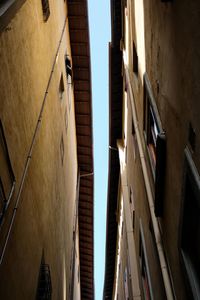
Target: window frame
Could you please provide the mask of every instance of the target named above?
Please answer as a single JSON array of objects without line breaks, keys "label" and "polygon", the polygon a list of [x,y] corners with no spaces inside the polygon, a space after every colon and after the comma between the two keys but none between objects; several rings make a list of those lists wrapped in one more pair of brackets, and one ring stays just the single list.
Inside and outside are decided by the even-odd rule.
[{"label": "window frame", "polygon": [[149,267],[147,255],[146,249],[146,245],[145,241],[143,228],[142,224],[142,220],[140,218],[139,231],[139,261],[140,271],[142,286],[142,290],[144,298],[145,300],[145,294],[142,274],[144,266],[146,271],[145,273],[148,285],[149,296],[149,300],[153,300],[154,299],[152,285],[151,280]]},{"label": "window frame", "polygon": [[13,195],[16,181],[12,166],[9,154],[8,147],[6,140],[6,139],[2,122],[1,118],[0,121],[0,143],[2,148],[2,152],[4,156],[4,157],[8,170],[7,169],[9,176],[10,184],[10,188],[7,196],[6,194],[4,186],[3,181],[0,174],[0,192],[2,199],[2,206],[1,204],[2,209],[0,209],[0,225],[4,217],[6,211],[10,203],[12,196]]},{"label": "window frame", "polygon": [[[164,192],[165,180],[166,158],[166,136],[162,126],[159,114],[154,97],[152,91],[150,82],[146,73],[144,75],[144,102],[143,122],[144,136],[149,165],[150,167],[150,173],[152,176],[152,188],[154,195],[155,213],[156,217],[162,217],[163,213],[163,206]],[[151,131],[155,130],[155,132]]]},{"label": "window frame", "polygon": [[[156,127],[157,133],[153,132],[152,137],[154,133],[156,136],[153,137],[155,150],[153,149],[156,160],[156,143],[158,136],[164,134],[164,132],[162,128],[161,122],[156,104],[152,91],[150,82],[146,73],[145,72],[144,79],[144,111],[143,124],[145,141],[146,143],[148,152],[149,160],[152,172],[155,181],[156,161],[154,166],[153,158],[151,152],[152,149],[150,149],[149,145],[152,145],[151,140],[151,131],[150,122],[153,121],[154,123],[154,130],[156,125]],[[152,116],[152,120],[150,120],[150,117],[151,116]],[[149,117],[149,112],[151,114]]]},{"label": "window frame", "polygon": [[[190,239],[192,235],[190,234],[192,229],[191,221],[190,208],[188,204],[198,207],[198,211],[200,211],[200,176],[198,171],[195,165],[190,151],[187,146],[184,151],[184,164],[183,179],[182,198],[180,218],[179,239],[179,245],[178,245],[181,264],[183,271],[187,292],[190,299],[200,299],[200,274],[198,278],[194,262],[193,261],[194,253],[189,253],[190,249],[192,249],[191,241]],[[188,197],[188,189],[192,189],[193,194],[194,198]],[[193,222],[197,221],[198,222],[194,215],[192,215]],[[185,246],[187,241],[189,241],[190,247]],[[199,233],[200,231],[200,220],[199,222]],[[194,234],[193,239],[194,240],[196,239]]]},{"label": "window frame", "polygon": [[49,0],[41,0],[43,14],[43,18],[44,22],[47,22],[49,18],[50,14],[50,7]]},{"label": "window frame", "polygon": [[65,67],[67,82],[67,88],[68,98],[69,112],[71,109],[71,104],[73,95],[72,94],[73,75],[73,72],[71,60],[69,56],[69,55],[66,54],[65,57]]},{"label": "window frame", "polygon": [[134,40],[132,43],[133,50],[132,48],[132,60],[133,68],[133,72],[137,78],[138,76],[139,67],[138,64],[138,56],[136,46]]},{"label": "window frame", "polygon": [[59,87],[59,97],[61,101],[63,98],[63,96],[65,89],[63,75],[63,74],[62,72],[60,76]]}]

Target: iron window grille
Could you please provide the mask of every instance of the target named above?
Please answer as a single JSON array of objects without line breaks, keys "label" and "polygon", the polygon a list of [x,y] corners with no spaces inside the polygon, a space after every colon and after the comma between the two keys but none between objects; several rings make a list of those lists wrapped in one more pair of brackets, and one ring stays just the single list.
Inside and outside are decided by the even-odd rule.
[{"label": "iron window grille", "polygon": [[12,197],[14,191],[15,183],[15,178],[11,163],[6,140],[2,123],[1,119],[0,122],[0,224],[8,207]]}]

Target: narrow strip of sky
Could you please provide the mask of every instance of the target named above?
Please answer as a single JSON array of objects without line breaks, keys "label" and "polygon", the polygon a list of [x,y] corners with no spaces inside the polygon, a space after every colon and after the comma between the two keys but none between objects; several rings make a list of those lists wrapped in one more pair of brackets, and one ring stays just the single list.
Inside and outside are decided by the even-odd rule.
[{"label": "narrow strip of sky", "polygon": [[91,63],[92,71],[92,84],[93,106],[93,124],[94,146],[94,160],[95,182],[94,186],[95,194],[95,204],[94,223],[95,259],[94,263],[95,267],[95,300],[102,300],[104,278],[105,256],[106,215],[107,199],[108,156],[108,79],[108,44],[110,40],[110,0],[104,0],[99,1],[95,0],[88,0],[89,14],[90,36]]}]

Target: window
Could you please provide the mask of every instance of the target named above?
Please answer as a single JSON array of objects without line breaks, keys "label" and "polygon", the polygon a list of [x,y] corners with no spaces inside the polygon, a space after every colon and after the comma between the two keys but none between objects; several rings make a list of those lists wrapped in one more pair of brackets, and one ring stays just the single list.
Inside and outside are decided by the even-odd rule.
[{"label": "window", "polygon": [[63,165],[64,159],[64,144],[63,135],[62,135],[60,143],[60,152],[62,165]]},{"label": "window", "polygon": [[61,74],[59,86],[59,98],[62,99],[64,91],[64,87],[63,74]]},{"label": "window", "polygon": [[130,189],[130,196],[129,194],[131,208],[132,214],[132,222],[133,228],[134,230],[135,218],[135,208],[134,197],[131,187]]},{"label": "window", "polygon": [[153,293],[151,284],[150,275],[147,258],[145,242],[144,237],[143,229],[141,219],[140,222],[140,230],[139,253],[139,259],[141,275],[142,282],[142,286],[143,296],[145,300],[152,300],[153,298]]},{"label": "window", "polygon": [[66,73],[68,86],[67,90],[68,88],[68,98],[69,110],[71,109],[72,95],[72,69],[71,62],[68,56],[66,54],[65,59],[65,63]]},{"label": "window", "polygon": [[157,217],[162,216],[163,212],[164,183],[165,177],[165,170],[166,148],[166,139],[165,134],[162,128],[161,122],[151,88],[151,86],[147,74],[145,74],[144,77],[144,134],[146,142],[149,161],[150,167],[155,185],[155,213]]},{"label": "window", "polygon": [[183,206],[181,219],[180,242],[180,252],[182,264],[186,280],[189,295],[188,296],[189,299],[200,299],[200,217],[200,177],[198,172],[192,159],[190,152],[187,147],[185,150],[185,171],[184,178],[183,201]]},{"label": "window", "polygon": [[136,159],[136,152],[137,142],[136,137],[134,124],[132,119],[132,130],[133,144],[133,152],[134,162]]},{"label": "window", "polygon": [[70,83],[71,83],[72,75],[72,71],[71,62],[68,56],[66,54],[65,61],[66,72],[67,78],[67,82]]},{"label": "window", "polygon": [[49,0],[40,0],[42,1],[42,5],[43,15],[44,22],[48,22],[47,21],[50,15]]},{"label": "window", "polygon": [[136,49],[135,44],[133,41],[133,73],[134,71],[135,75],[138,75],[138,58]]},{"label": "window", "polygon": [[39,277],[38,282],[37,294],[36,299],[39,300],[51,300],[52,288],[50,270],[49,265],[45,264],[44,257],[43,255],[40,267]]},{"label": "window", "polygon": [[148,77],[145,77],[144,86],[144,129],[146,141],[148,148],[148,150],[151,166],[154,172],[155,171],[156,163],[156,144],[158,135],[161,130],[161,124],[159,127],[159,118],[157,109],[152,94],[149,82],[147,78]]},{"label": "window", "polygon": [[4,133],[3,126],[1,120],[0,121],[0,167],[1,165],[0,172],[0,224],[7,208],[10,202],[11,198],[13,194],[15,183],[15,179],[10,159],[7,145],[6,140]]}]

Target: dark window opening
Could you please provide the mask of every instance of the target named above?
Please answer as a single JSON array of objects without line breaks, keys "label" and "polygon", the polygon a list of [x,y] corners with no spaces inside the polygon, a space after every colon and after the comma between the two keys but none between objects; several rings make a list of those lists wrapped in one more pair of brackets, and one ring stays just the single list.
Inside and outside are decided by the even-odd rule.
[{"label": "dark window opening", "polygon": [[9,204],[14,191],[15,182],[15,178],[12,167],[10,159],[7,145],[6,140],[4,133],[3,126],[1,120],[0,121],[0,171],[0,223]]},{"label": "dark window opening", "polygon": [[132,134],[134,137],[135,133],[135,129],[134,124],[132,119]]},{"label": "dark window opening", "polygon": [[159,131],[160,133],[158,122],[156,116],[155,109],[155,103],[153,107],[153,103],[151,95],[152,93],[148,84],[148,80],[147,77],[144,77],[144,131],[149,154],[150,162],[154,174],[155,176],[156,158],[156,143],[158,135]]},{"label": "dark window opening", "polygon": [[61,160],[63,166],[64,158],[64,144],[63,135],[62,135],[60,143],[60,148]]},{"label": "dark window opening", "polygon": [[161,123],[157,108],[152,92],[150,83],[146,73],[144,79],[144,133],[146,141],[147,148],[147,152],[149,160],[150,168],[152,172],[153,179],[155,183],[155,214],[157,217],[161,217],[163,213],[164,184],[165,178],[165,172],[166,150],[166,137],[161,125]]},{"label": "dark window opening", "polygon": [[42,0],[42,4],[43,16],[44,22],[48,22],[47,21],[50,15],[49,0]]},{"label": "dark window opening", "polygon": [[149,300],[153,299],[152,287],[151,286],[150,276],[148,264],[147,260],[146,249],[142,224],[141,219],[140,221],[140,228],[139,247],[139,259],[142,284],[142,286],[143,296],[145,300]]},{"label": "dark window opening", "polygon": [[157,158],[157,142],[158,138],[160,135],[164,135],[164,133],[162,129],[161,123],[158,112],[153,95],[151,90],[150,83],[146,74],[145,73],[144,80],[144,132],[148,151],[150,162],[152,169],[154,177],[155,175],[156,164]]},{"label": "dark window opening", "polygon": [[[68,56],[65,57],[65,62],[66,72],[68,83],[71,83],[72,75],[72,69],[71,62]],[[70,80],[71,81],[68,80],[69,78]]]},{"label": "dark window opening", "polygon": [[183,203],[183,209],[182,220],[181,233],[180,248],[181,257],[189,295],[189,299],[200,299],[200,217],[200,178],[197,170],[195,166],[188,148],[186,148],[185,153],[185,176],[184,180]]},{"label": "dark window opening", "polygon": [[62,99],[64,91],[64,85],[63,74],[61,74],[59,86],[59,98]]},{"label": "dark window opening", "polygon": [[137,76],[138,74],[138,58],[136,49],[135,44],[133,41],[133,71]]},{"label": "dark window opening", "polygon": [[49,265],[45,264],[44,260],[44,256],[43,256],[40,267],[40,269],[38,283],[37,293],[36,300],[51,300],[52,290],[51,278]]},{"label": "dark window opening", "polygon": [[149,154],[151,165],[153,168],[153,170],[155,170],[156,164],[156,143],[159,131],[154,112],[149,100],[148,95],[146,95],[145,100],[145,130],[147,143]]}]

